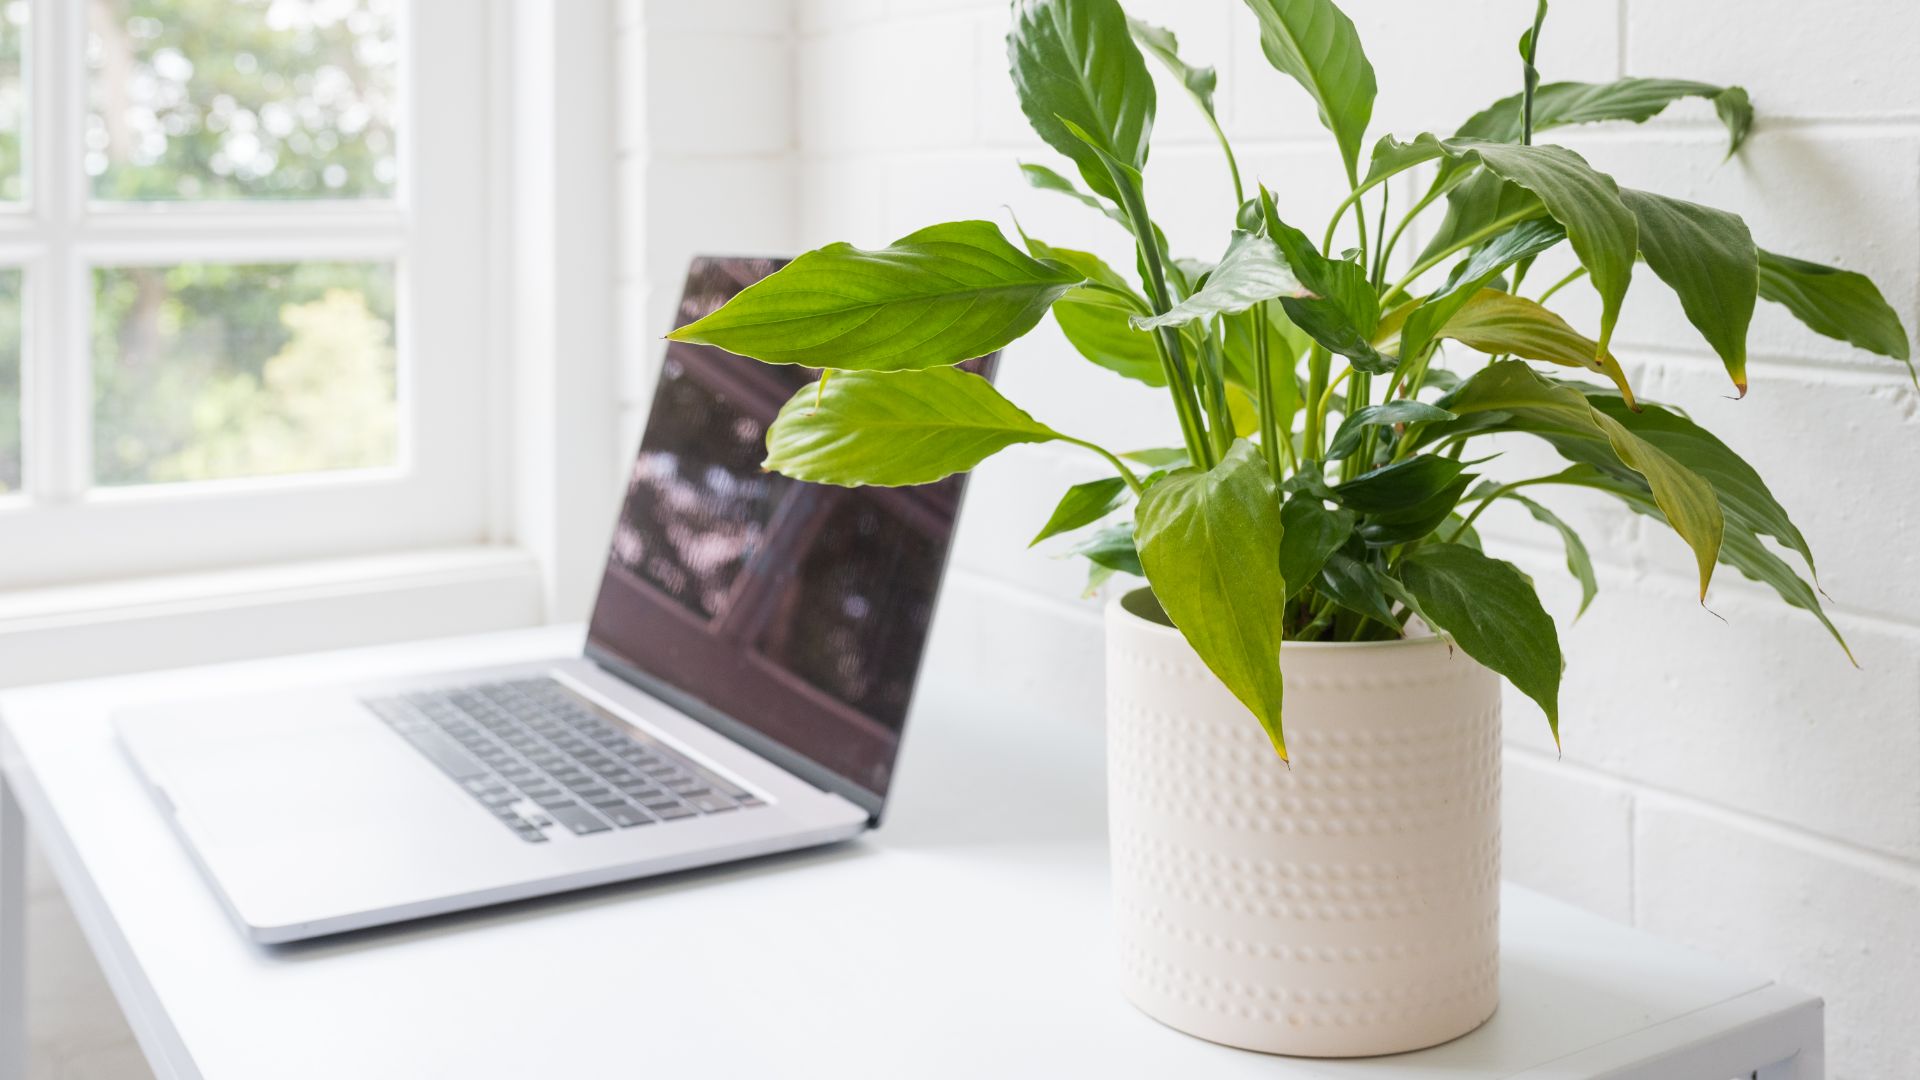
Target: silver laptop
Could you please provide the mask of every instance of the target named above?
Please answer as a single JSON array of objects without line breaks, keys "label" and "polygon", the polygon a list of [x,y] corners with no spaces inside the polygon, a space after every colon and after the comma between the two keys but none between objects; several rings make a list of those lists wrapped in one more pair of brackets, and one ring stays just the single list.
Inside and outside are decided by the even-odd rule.
[{"label": "silver laptop", "polygon": [[[760,470],[766,424],[812,373],[671,343],[620,514],[582,658],[128,711],[115,719],[119,738],[232,916],[255,941],[282,942],[847,839],[879,823],[962,495],[960,478],[915,488],[845,489],[800,483]],[[696,259],[677,317],[684,325],[781,265],[776,259]]]}]

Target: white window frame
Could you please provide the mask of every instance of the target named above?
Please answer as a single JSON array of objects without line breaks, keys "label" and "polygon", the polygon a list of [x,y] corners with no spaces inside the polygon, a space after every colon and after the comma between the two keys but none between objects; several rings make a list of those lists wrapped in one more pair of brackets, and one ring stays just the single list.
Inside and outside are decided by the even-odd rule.
[{"label": "white window frame", "polygon": [[[500,455],[487,437],[500,383],[495,259],[501,198],[492,187],[497,151],[490,149],[492,33],[500,21],[472,0],[407,0],[402,4],[398,191],[391,202],[102,204],[91,201],[78,140],[86,126],[85,5],[66,0],[32,0],[28,48],[27,202],[17,211],[0,213],[0,264],[26,269],[22,388],[25,491],[0,498],[0,589],[377,552],[477,544],[498,538]],[[200,260],[280,262],[390,257],[396,268],[400,429],[399,461],[391,468],[123,488],[89,488],[92,406],[89,336],[92,266]]]}]

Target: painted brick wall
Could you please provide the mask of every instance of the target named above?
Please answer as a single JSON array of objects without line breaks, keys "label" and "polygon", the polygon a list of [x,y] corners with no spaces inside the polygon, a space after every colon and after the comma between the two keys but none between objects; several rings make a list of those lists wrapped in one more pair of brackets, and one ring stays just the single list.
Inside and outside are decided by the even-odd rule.
[{"label": "painted brick wall", "polygon": [[[1561,498],[1601,562],[1602,596],[1566,636],[1565,755],[1556,759],[1537,711],[1517,697],[1509,705],[1507,869],[1511,878],[1826,995],[1835,1075],[1865,1078],[1920,1075],[1920,620],[1920,550],[1906,540],[1920,521],[1920,475],[1909,464],[1918,398],[1896,367],[1811,334],[1764,305],[1753,331],[1752,394],[1730,402],[1723,375],[1670,298],[1646,282],[1629,299],[1618,349],[1645,396],[1679,402],[1757,464],[1813,541],[1835,617],[1863,666],[1854,671],[1813,621],[1724,571],[1704,612],[1689,594],[1685,549],[1610,505]],[[635,432],[684,260],[694,250],[803,248],[838,239],[875,247],[931,221],[1016,214],[1030,233],[1132,265],[1123,237],[1094,213],[1021,183],[1014,161],[1060,162],[1027,129],[1005,77],[1002,0],[770,0],[697,5],[629,0],[622,17],[624,169],[629,430]],[[1681,76],[1747,85],[1763,119],[1740,159],[1723,163],[1724,136],[1706,105],[1686,103],[1650,124],[1554,133],[1625,183],[1738,210],[1764,246],[1871,272],[1912,328],[1920,314],[1920,7],[1903,1],[1572,0],[1555,6],[1541,52],[1547,79]],[[1065,484],[1098,474],[1097,463],[1059,450],[1025,447],[988,463],[976,476],[941,629],[939,691],[1050,723],[1099,723],[1098,602],[1080,599],[1080,566],[1023,546]],[[1349,0],[1382,83],[1374,132],[1442,131],[1518,85],[1513,43],[1531,10],[1526,0]],[[1221,68],[1220,110],[1248,175],[1274,187],[1292,221],[1321,220],[1343,191],[1337,162],[1304,94],[1265,65],[1250,15],[1230,0],[1131,0],[1131,12],[1177,30],[1188,58]],[[1060,429],[1126,448],[1178,442],[1164,399],[1085,364],[1047,323],[1008,354],[1001,385],[1012,398]],[[1164,79],[1148,197],[1179,252],[1215,257],[1232,197],[1226,173],[1189,101]],[[1570,616],[1574,598],[1557,550],[1529,519],[1489,512],[1489,537],[1542,582],[1551,607]],[[1593,303],[1570,294],[1570,315],[1592,330]],[[1543,457],[1516,446],[1503,466],[1523,470]]]}]

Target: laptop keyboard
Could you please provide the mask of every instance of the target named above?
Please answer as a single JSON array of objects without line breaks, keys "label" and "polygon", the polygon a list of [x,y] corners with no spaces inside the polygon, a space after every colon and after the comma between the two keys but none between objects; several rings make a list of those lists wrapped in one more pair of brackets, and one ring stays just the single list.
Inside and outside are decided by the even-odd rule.
[{"label": "laptop keyboard", "polygon": [[544,843],[555,826],[583,836],[762,806],[762,800],[628,725],[611,720],[549,678],[533,678],[367,699],[362,702],[525,842]]}]

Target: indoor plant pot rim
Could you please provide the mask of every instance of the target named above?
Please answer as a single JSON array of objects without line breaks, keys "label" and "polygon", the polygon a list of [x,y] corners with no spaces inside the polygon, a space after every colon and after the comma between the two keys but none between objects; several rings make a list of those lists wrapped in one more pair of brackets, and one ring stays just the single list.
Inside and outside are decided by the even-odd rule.
[{"label": "indoor plant pot rim", "polygon": [[[1388,640],[1360,642],[1283,641],[1281,646],[1284,651],[1337,651],[1388,650],[1423,647],[1446,643],[1445,639],[1430,633],[1421,633],[1410,636]],[[1122,611],[1128,619],[1147,628],[1151,633],[1184,637],[1178,629],[1170,624],[1141,614],[1127,602],[1137,595],[1152,596],[1151,586],[1142,585],[1136,588],[1115,592],[1108,605]]]}]

